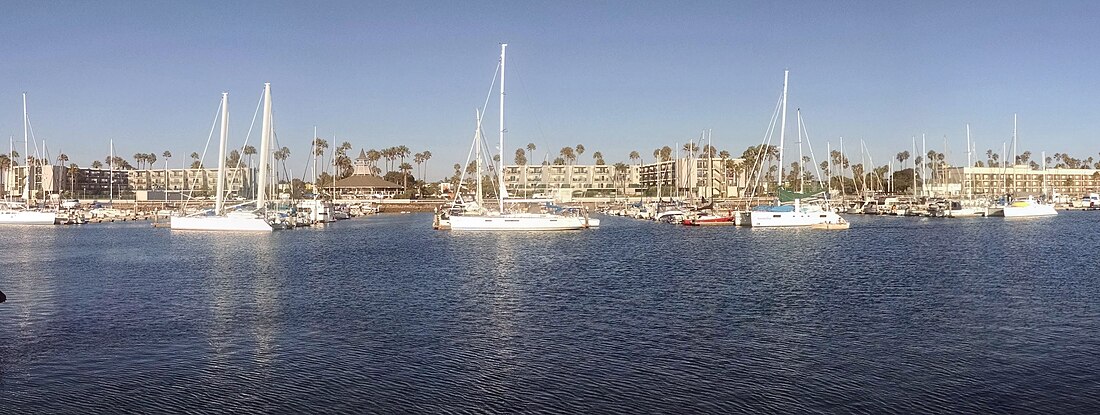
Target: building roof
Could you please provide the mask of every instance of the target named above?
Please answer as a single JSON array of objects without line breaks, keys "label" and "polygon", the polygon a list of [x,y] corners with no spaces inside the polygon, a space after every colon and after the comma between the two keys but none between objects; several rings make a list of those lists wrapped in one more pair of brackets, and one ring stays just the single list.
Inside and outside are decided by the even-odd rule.
[{"label": "building roof", "polygon": [[360,155],[357,158],[357,160],[367,160],[368,158],[365,152],[365,150],[361,149]]},{"label": "building roof", "polygon": [[402,186],[385,180],[378,176],[372,175],[353,175],[346,178],[338,180],[335,185],[338,188],[363,188],[386,189],[401,189]]}]

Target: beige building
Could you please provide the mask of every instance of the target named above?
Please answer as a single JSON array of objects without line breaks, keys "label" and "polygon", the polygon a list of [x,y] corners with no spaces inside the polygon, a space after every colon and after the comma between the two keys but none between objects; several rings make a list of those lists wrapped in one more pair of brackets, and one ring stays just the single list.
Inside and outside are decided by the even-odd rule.
[{"label": "beige building", "polygon": [[[55,165],[33,166],[33,178],[31,182],[32,198],[40,198],[47,194],[60,194],[64,197],[81,198],[96,198],[112,196],[125,198],[132,197],[134,191],[155,190],[171,190],[185,192],[189,190],[196,192],[211,192],[216,189],[217,177],[217,169],[118,170],[87,168],[71,168]],[[17,166],[3,173],[3,185],[4,195],[21,196],[24,192],[28,166]],[[230,195],[238,195],[244,189],[251,189],[253,185],[253,170],[246,168],[226,169],[227,177],[227,190]]]},{"label": "beige building", "polygon": [[1100,191],[1100,170],[1092,169],[1064,169],[1060,168],[1041,170],[1035,170],[1026,165],[1019,165],[1011,167],[958,167],[946,169],[946,179],[939,183],[934,179],[929,185],[929,189],[937,194],[995,196],[1006,194],[1021,196],[1042,194],[1074,197]]},{"label": "beige building", "polygon": [[[726,197],[739,196],[744,183],[739,184],[736,177],[727,177],[723,174],[722,159],[716,158],[710,159],[702,158],[692,159],[684,158],[670,161],[638,165],[627,165],[625,171],[617,172],[614,165],[509,165],[504,167],[504,182],[509,194],[520,197],[545,196],[567,200],[578,197],[613,196],[638,196],[646,193],[648,189],[662,188],[662,195],[667,196],[677,192],[699,195],[711,194],[715,197]],[[740,159],[733,160],[739,163]]]}]

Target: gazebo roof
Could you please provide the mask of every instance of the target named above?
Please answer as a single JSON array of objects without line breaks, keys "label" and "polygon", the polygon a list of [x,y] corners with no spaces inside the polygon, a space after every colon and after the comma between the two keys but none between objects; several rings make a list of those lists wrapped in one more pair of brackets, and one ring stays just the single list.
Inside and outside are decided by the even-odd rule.
[{"label": "gazebo roof", "polygon": [[335,186],[338,188],[363,188],[386,189],[402,189],[401,185],[387,181],[378,176],[372,175],[353,175],[343,179],[337,180]]}]

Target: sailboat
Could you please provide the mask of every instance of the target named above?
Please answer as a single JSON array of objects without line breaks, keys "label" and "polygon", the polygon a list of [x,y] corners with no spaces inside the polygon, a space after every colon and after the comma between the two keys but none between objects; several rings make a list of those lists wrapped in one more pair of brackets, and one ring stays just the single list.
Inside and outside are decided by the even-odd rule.
[{"label": "sailboat", "polygon": [[229,208],[225,207],[225,166],[228,129],[228,93],[222,93],[221,110],[221,128],[219,150],[219,159],[215,203],[215,207],[190,216],[174,216],[170,218],[170,229],[177,230],[235,231],[269,232],[283,226],[266,217],[266,180],[267,160],[271,154],[272,117],[270,84],[265,82],[264,95],[264,111],[262,125],[260,159],[257,183],[257,198],[254,207],[251,202]]},{"label": "sailboat", "polygon": [[[834,211],[817,204],[803,203],[803,199],[813,198],[815,194],[798,193],[779,187],[777,204],[757,206],[750,211],[750,227],[813,227],[814,225],[829,224],[842,225],[830,229],[846,229],[847,222]],[[788,81],[789,71],[785,70],[783,87],[780,131],[779,160],[780,167],[779,171],[780,181],[782,180],[782,150],[785,133]],[[759,168],[764,169],[764,162]]]},{"label": "sailboat", "polygon": [[[56,220],[56,212],[45,211],[32,208],[27,204],[33,192],[32,182],[35,176],[34,163],[28,162],[26,168],[23,187],[24,191],[23,200],[19,201],[8,198],[0,202],[0,225],[54,225]],[[29,121],[27,113],[26,93],[23,93],[24,148],[24,156],[28,155],[27,150],[27,145],[29,138]]]},{"label": "sailboat", "polygon": [[[999,216],[1010,217],[1032,217],[1051,216],[1058,215],[1054,205],[1037,199],[1033,196],[1029,196],[1025,198],[1020,198],[1010,201],[1006,200],[1002,210]],[[1017,138],[1016,117],[1014,114],[1013,143],[1013,162],[1015,162],[1015,151]],[[1042,160],[1044,160],[1043,171],[1045,176],[1045,154]],[[1047,181],[1045,178],[1043,181],[1045,187]]]},{"label": "sailboat", "polygon": [[[566,215],[551,211],[539,206],[529,206],[526,212],[511,212],[505,209],[506,190],[504,186],[503,168],[497,167],[497,182],[500,188],[496,210],[491,210],[480,203],[470,209],[454,209],[442,211],[436,221],[436,228],[463,231],[550,231],[575,230],[598,226],[593,224],[586,215]],[[501,44],[500,65],[500,98],[499,141],[500,161],[504,160],[504,143],[505,131],[504,116],[506,44]],[[480,157],[476,161],[478,168],[477,174],[478,182],[477,196],[479,200],[482,194],[481,184]],[[481,116],[479,113],[474,145],[480,146]]]}]

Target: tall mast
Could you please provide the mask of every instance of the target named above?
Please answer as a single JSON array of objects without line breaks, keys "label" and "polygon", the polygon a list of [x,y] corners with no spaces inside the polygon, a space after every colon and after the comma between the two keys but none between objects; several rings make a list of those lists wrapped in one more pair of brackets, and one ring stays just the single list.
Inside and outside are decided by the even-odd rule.
[{"label": "tall mast", "polygon": [[[912,192],[915,199],[916,196],[917,182],[916,165],[915,164],[912,173],[913,181],[913,185]],[[916,154],[915,135],[912,138],[912,145],[914,156],[914,162],[916,161],[915,158],[920,155]]]},{"label": "tall mast", "polygon": [[222,215],[224,211],[225,170],[225,154],[227,145],[228,129],[228,93],[223,91],[221,106],[221,124],[219,150],[218,168],[216,189],[215,206],[215,215]]},{"label": "tall mast", "polygon": [[782,187],[783,175],[783,149],[785,134],[785,126],[787,106],[788,80],[789,70],[784,70],[784,80],[782,96],[782,109],[780,135],[780,140],[778,150],[779,155],[778,158],[779,170],[778,185]]},{"label": "tall mast", "polygon": [[114,154],[113,139],[111,139],[109,143],[109,181],[109,200],[113,205],[113,198],[114,176],[114,163],[115,159]]},{"label": "tall mast", "polygon": [[1012,163],[1013,169],[1016,165],[1017,145],[1017,114],[1014,113],[1013,137],[1012,146]]},{"label": "tall mast", "polygon": [[475,131],[475,176],[476,181],[475,194],[475,201],[478,205],[478,209],[484,209],[483,197],[482,168],[481,164],[482,162],[481,149],[483,145],[483,140],[481,124],[481,117],[479,110],[475,109],[477,116],[477,127]]},{"label": "tall mast", "polygon": [[799,184],[800,184],[799,190],[800,194],[804,192],[803,177],[803,171],[804,167],[802,164],[802,150],[801,146],[802,142],[802,120],[800,110],[800,108],[796,108],[796,127],[798,131],[798,145],[799,149],[798,152],[799,156],[797,161],[799,166],[798,175]]},{"label": "tall mast", "polygon": [[26,171],[24,180],[25,184],[24,196],[24,200],[29,206],[31,191],[31,181],[33,176],[32,163],[29,162],[28,144],[29,140],[28,127],[29,120],[28,119],[26,97],[25,91],[22,95],[23,101],[23,112],[24,134],[24,148],[23,157],[26,162]]},{"label": "tall mast", "polygon": [[922,133],[922,158],[924,159],[921,167],[922,179],[923,179],[921,188],[922,192],[922,196],[927,196],[927,190],[926,183],[931,180],[927,176],[926,167],[928,164],[927,156],[926,135]]},{"label": "tall mast", "polygon": [[257,177],[257,195],[256,208],[261,209],[266,208],[266,191],[268,164],[268,160],[271,156],[272,112],[271,94],[270,83],[265,83],[264,90],[264,111],[262,120],[260,156]]},{"label": "tall mast", "polygon": [[[965,173],[966,169],[972,167],[972,162],[971,158],[972,156],[971,139],[970,126],[967,122],[966,128],[967,132],[967,164],[963,171],[964,172],[963,185],[966,186],[969,179]],[[967,195],[970,199],[970,193],[972,190],[971,186],[967,186]]]},{"label": "tall mast", "polygon": [[498,177],[498,185],[500,189],[498,193],[498,211],[503,213],[504,179],[503,167],[504,161],[505,114],[504,110],[505,98],[505,60],[507,43],[501,43],[501,55],[500,59],[501,75],[499,121],[499,146],[498,150],[500,155],[500,160],[497,167]]}]

